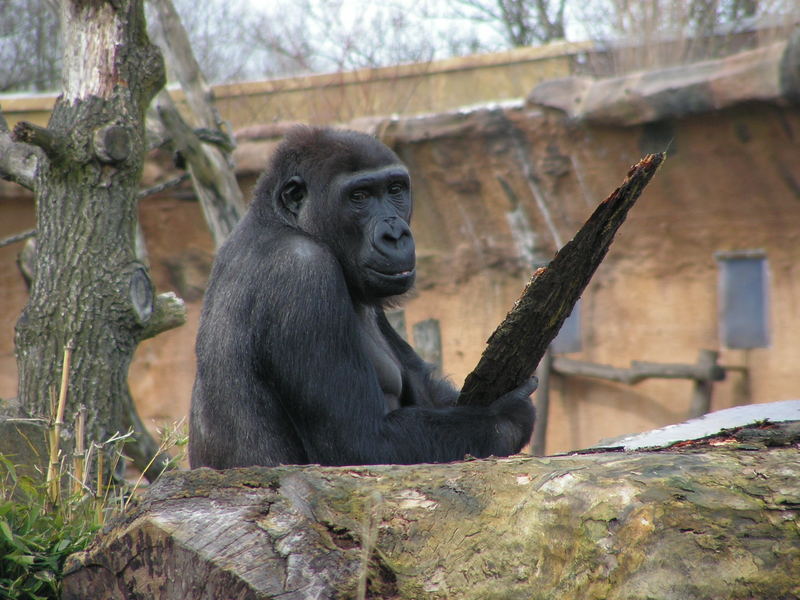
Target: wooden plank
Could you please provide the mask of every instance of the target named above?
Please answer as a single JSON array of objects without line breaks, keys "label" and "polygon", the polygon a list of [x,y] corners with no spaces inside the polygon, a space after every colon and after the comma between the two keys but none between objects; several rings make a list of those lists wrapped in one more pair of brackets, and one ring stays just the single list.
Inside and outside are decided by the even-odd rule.
[{"label": "wooden plank", "polygon": [[665,158],[665,153],[649,154],[632,167],[622,185],[601,203],[574,238],[559,251],[549,265],[536,271],[515,306],[489,339],[479,363],[467,377],[458,400],[459,405],[488,405],[501,396],[517,387],[531,375],[606,254],[616,232],[626,218],[628,212]]}]

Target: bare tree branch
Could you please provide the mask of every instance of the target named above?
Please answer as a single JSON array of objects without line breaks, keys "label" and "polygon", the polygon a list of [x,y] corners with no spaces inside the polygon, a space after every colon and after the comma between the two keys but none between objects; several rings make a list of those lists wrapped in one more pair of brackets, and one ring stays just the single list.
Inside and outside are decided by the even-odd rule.
[{"label": "bare tree branch", "polygon": [[0,239],[0,248],[19,242],[26,240],[36,235],[36,229],[31,229],[2,239]]},{"label": "bare tree branch", "polygon": [[18,184],[33,191],[35,176],[41,160],[46,160],[39,149],[32,145],[16,141],[11,136],[5,118],[0,108],[0,177]]},{"label": "bare tree branch", "polygon": [[52,158],[59,155],[63,146],[63,142],[58,135],[54,134],[51,130],[25,121],[21,121],[15,125],[11,135],[11,139],[16,142],[35,146],[43,150],[46,155]]},{"label": "bare tree branch", "polygon": [[187,161],[195,189],[200,199],[206,219],[217,247],[223,242],[245,211],[243,196],[235,176],[231,151],[233,144],[232,137],[213,106],[211,89],[205,80],[194,56],[185,30],[171,0],[150,0],[156,10],[157,22],[152,29],[156,43],[162,48],[169,66],[181,84],[189,110],[196,126],[222,134],[231,141],[229,146],[204,144],[198,135],[185,123],[168,92],[164,90],[157,96],[156,105],[159,116],[170,138],[170,142],[174,149],[182,154]]},{"label": "bare tree branch", "polygon": [[0,0],[1,23],[0,32],[0,91],[49,91],[58,87],[60,64],[59,16],[55,0]]},{"label": "bare tree branch", "polygon": [[452,3],[456,13],[463,18],[492,25],[501,32],[509,46],[521,47],[565,38],[565,0],[456,0]]},{"label": "bare tree branch", "polygon": [[169,144],[185,158],[192,178],[193,185],[202,205],[207,223],[217,248],[222,244],[245,211],[242,195],[233,171],[219,148],[205,145],[183,119],[174,104],[168,92],[162,90],[155,101],[159,116],[170,136]]},{"label": "bare tree branch", "polygon": [[140,190],[136,196],[140,199],[150,196],[179,185],[190,178],[190,174],[185,173],[161,183],[145,189]]},{"label": "bare tree branch", "polygon": [[156,336],[163,332],[182,326],[186,322],[187,318],[186,310],[184,301],[172,292],[167,292],[156,296],[152,314],[146,326],[141,335],[141,339],[148,339]]},{"label": "bare tree branch", "polygon": [[150,5],[155,8],[157,19],[152,24],[152,28],[154,40],[163,52],[170,71],[178,80],[184,93],[186,102],[197,127],[220,128],[224,123],[211,103],[213,94],[201,71],[193,52],[186,32],[171,0],[150,0]]}]

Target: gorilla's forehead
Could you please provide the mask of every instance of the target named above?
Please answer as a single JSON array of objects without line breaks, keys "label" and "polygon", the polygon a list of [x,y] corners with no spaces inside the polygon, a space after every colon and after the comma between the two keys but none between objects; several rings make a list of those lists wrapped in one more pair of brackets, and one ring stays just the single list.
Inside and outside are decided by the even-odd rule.
[{"label": "gorilla's forehead", "polygon": [[353,172],[347,172],[338,174],[334,179],[334,184],[339,187],[347,185],[366,186],[383,181],[395,179],[409,180],[409,173],[405,166],[401,164],[394,164],[385,167],[370,169],[364,169]]}]

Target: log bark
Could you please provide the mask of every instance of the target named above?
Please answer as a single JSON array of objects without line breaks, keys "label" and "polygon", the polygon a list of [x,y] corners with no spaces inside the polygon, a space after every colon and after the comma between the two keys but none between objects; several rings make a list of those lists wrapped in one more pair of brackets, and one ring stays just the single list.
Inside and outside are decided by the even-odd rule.
[{"label": "log bark", "polygon": [[642,600],[646,598],[685,599],[795,598],[800,594],[800,541],[796,521],[800,503],[800,463],[797,459],[797,423],[794,435],[784,439],[785,447],[751,450],[590,454],[539,459],[524,457],[434,465],[325,468],[315,467],[254,468],[219,472],[207,469],[165,474],[137,507],[105,532],[88,550],[68,558],[62,598],[154,599],[356,598],[363,583],[369,598],[502,598]]},{"label": "log bark", "polygon": [[648,155],[632,167],[622,185],[601,203],[574,238],[560,249],[549,265],[536,271],[515,306],[489,339],[478,365],[466,378],[458,400],[459,405],[489,405],[497,398],[514,389],[532,374],[607,252],[615,234],[644,188],[650,181],[665,157],[664,153]]}]

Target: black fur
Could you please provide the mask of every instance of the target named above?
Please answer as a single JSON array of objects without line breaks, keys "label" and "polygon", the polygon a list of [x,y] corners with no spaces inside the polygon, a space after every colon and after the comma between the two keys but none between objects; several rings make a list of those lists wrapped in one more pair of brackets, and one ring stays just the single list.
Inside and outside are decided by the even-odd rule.
[{"label": "black fur", "polygon": [[382,304],[412,287],[414,274],[414,245],[408,225],[411,214],[411,194],[407,171],[394,153],[374,138],[360,133],[298,127],[287,134],[257,186],[251,208],[218,253],[206,293],[197,345],[197,374],[191,403],[190,466],[224,468],[237,466],[317,463],[329,465],[436,462],[515,453],[528,441],[534,420],[529,396],[535,388],[534,379],[486,407],[453,407],[457,392],[446,382],[431,376],[431,368],[393,331],[384,314]]}]

